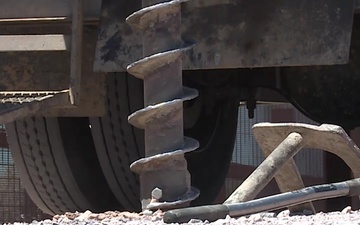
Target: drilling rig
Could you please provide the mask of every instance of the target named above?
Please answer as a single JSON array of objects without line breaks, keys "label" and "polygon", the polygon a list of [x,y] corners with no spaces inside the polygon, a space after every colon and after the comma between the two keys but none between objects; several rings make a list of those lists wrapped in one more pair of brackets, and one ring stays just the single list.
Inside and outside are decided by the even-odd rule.
[{"label": "drilling rig", "polygon": [[222,186],[231,160],[236,132],[239,102],[245,102],[251,119],[258,102],[289,102],[308,117],[320,123],[336,124],[350,130],[360,125],[360,56],[359,49],[360,19],[357,13],[360,8],[359,0],[294,0],[290,1],[280,0],[116,0],[22,0],[12,1],[0,0],[0,98],[1,104],[0,123],[6,124],[8,140],[18,172],[29,195],[40,209],[51,215],[72,211],[101,211],[113,209],[134,211],[177,208],[183,206],[208,204],[212,202]]}]

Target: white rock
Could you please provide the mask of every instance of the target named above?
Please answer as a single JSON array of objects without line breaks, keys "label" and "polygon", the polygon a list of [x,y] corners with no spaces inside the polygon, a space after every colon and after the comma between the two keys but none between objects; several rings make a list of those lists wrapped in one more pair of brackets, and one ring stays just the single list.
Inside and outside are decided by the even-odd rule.
[{"label": "white rock", "polygon": [[290,211],[288,210],[283,210],[285,211],[282,211],[276,216],[281,218],[282,217],[288,217],[290,215]]},{"label": "white rock", "polygon": [[150,216],[154,213],[150,210],[146,209],[144,210],[139,214],[141,215],[145,215]]},{"label": "white rock", "polygon": [[351,212],[352,210],[351,206],[348,206],[344,208],[341,212],[342,213],[346,214]]},{"label": "white rock", "polygon": [[254,214],[250,215],[249,220],[253,222],[254,222],[262,220],[262,215],[259,213]]},{"label": "white rock", "polygon": [[88,210],[86,211],[78,216],[79,217],[75,218],[75,220],[79,220],[79,221],[88,219],[89,217],[92,213],[92,212]]}]

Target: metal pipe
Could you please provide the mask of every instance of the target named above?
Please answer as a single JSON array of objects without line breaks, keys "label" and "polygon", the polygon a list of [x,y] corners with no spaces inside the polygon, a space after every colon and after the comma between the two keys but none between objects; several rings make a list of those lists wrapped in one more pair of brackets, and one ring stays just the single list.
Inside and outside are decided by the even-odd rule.
[{"label": "metal pipe", "polygon": [[224,218],[228,215],[235,217],[256,213],[275,210],[311,201],[338,197],[343,196],[351,196],[360,195],[360,178],[331,184],[318,185],[276,195],[241,203],[233,204],[203,206],[172,210],[165,213],[163,220],[167,223],[185,223],[192,219],[196,219],[207,220],[211,222],[219,219]]},{"label": "metal pipe", "polygon": [[229,216],[238,216],[261,212],[268,210],[275,210],[295,205],[300,204],[314,200],[320,200],[329,198],[333,198],[342,196],[346,196],[349,192],[349,186],[345,183],[340,183],[336,184],[328,184],[309,187],[302,189],[290,192],[283,193],[276,195],[262,198],[240,204],[230,204],[226,206],[229,208]]},{"label": "metal pipe", "polygon": [[260,192],[271,180],[280,169],[303,147],[303,138],[299,133],[293,132],[287,136],[269,156],[265,159],[245,181],[238,187],[224,203],[225,204],[229,204],[247,201],[254,199]]}]

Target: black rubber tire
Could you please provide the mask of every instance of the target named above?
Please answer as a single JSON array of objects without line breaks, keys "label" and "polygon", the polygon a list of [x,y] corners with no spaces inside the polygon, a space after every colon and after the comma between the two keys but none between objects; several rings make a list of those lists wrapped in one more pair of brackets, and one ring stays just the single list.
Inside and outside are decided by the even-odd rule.
[{"label": "black rubber tire", "polygon": [[65,212],[83,211],[88,209],[92,211],[101,211],[111,209],[121,209],[120,204],[116,201],[103,176],[92,141],[88,118],[37,118],[33,117],[17,121],[6,125],[8,140],[14,161],[21,180],[27,192],[35,204],[44,212],[51,215],[56,214],[61,214]]},{"label": "black rubber tire", "polygon": [[210,112],[204,106],[197,122],[192,128],[185,130],[185,135],[195,138],[200,142],[200,148],[194,152],[186,154],[186,158],[188,162],[188,169],[191,175],[192,185],[196,187],[200,190],[200,196],[190,204],[193,205],[201,205],[212,204],[222,187],[226,178],[232,157],[236,135],[238,112],[238,101],[231,100],[233,101],[223,101],[215,103]]},{"label": "black rubber tire", "polygon": [[[107,78],[108,85],[107,98],[108,111],[106,116],[99,118],[91,118],[90,120],[92,127],[93,138],[103,170],[109,185],[118,199],[124,206],[127,210],[140,210],[139,191],[139,185],[138,176],[130,170],[130,164],[136,160],[144,156],[144,144],[143,131],[133,127],[127,121],[128,116],[133,112],[143,107],[143,94],[142,81],[129,75],[121,74],[109,74]],[[231,104],[227,101],[220,103],[216,103],[210,112],[204,107],[198,120],[192,129],[185,130],[185,134],[199,139],[201,146],[198,153],[190,154],[187,157],[189,161],[188,166],[192,176],[192,181],[195,186],[199,188],[202,193],[195,204],[211,203],[217,195],[225,179],[233,151],[233,145],[235,140],[238,102],[233,101]]]},{"label": "black rubber tire", "polygon": [[137,211],[141,209],[139,198],[139,180],[138,176],[130,170],[130,164],[136,160],[144,156],[144,138],[143,131],[136,128],[129,124],[127,119],[130,114],[143,107],[143,94],[142,81],[126,74],[107,74],[107,114],[102,117],[90,118],[94,142],[103,171],[110,187],[119,201],[128,210],[132,210]]}]

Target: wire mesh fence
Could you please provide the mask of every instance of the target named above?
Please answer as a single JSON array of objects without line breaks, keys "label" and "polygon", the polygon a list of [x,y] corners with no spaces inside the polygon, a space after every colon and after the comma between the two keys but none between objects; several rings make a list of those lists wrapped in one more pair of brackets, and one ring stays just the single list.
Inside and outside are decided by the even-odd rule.
[{"label": "wire mesh fence", "polygon": [[38,220],[43,219],[49,217],[38,209],[27,194],[21,182],[18,174],[15,167],[9,147],[6,141],[6,134],[4,125],[0,125],[0,224],[6,223],[21,222],[30,222],[34,220]]}]

